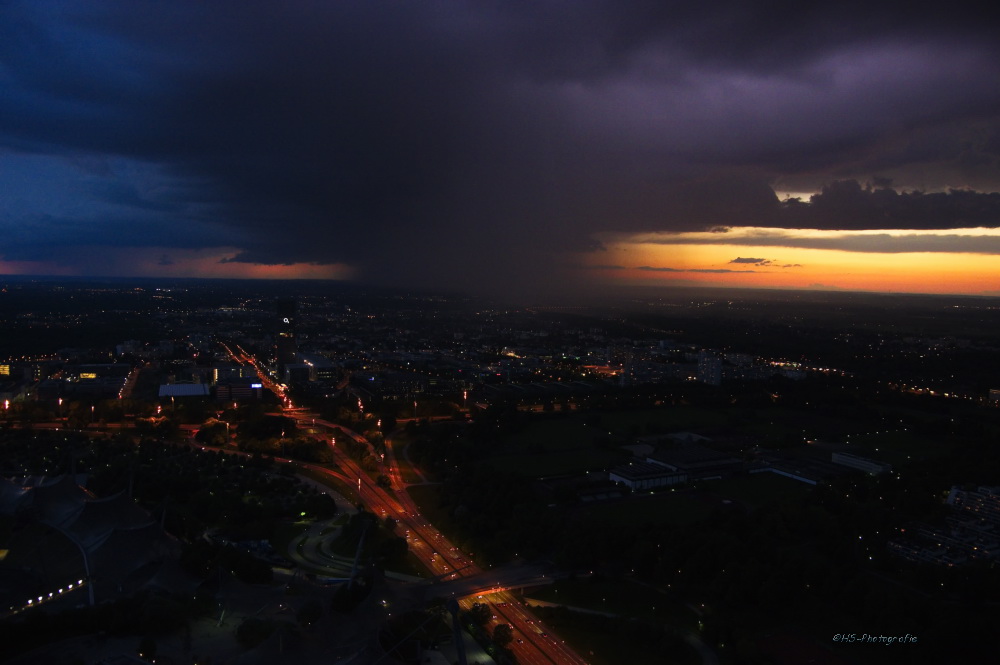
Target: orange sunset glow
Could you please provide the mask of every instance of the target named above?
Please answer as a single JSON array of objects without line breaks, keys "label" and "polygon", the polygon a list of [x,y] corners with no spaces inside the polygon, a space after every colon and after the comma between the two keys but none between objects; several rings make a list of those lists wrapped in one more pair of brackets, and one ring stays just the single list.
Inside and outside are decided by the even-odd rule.
[{"label": "orange sunset glow", "polygon": [[[1000,291],[1000,257],[995,253],[1000,236],[995,229],[965,229],[941,231],[835,231],[744,228],[721,233],[696,233],[609,235],[601,238],[606,250],[588,255],[584,268],[618,284],[657,285],[711,285],[732,287],[851,290],[886,292],[977,294]],[[886,251],[858,250],[861,244]]]},{"label": "orange sunset glow", "polygon": [[[354,275],[351,267],[341,263],[322,264],[302,262],[298,263],[267,265],[233,260],[238,253],[236,249],[187,249],[80,247],[74,254],[74,262],[70,264],[59,260],[41,261],[0,261],[0,274],[76,276],[86,275],[123,276],[129,275],[184,278],[269,279],[319,279],[338,280],[349,279]],[[80,262],[80,257],[92,258],[91,262]]]}]

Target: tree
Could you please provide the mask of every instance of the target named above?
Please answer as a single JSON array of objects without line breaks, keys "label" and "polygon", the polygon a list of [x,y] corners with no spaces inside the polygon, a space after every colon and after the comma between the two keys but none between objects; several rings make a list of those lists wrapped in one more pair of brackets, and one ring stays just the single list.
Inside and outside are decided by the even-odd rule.
[{"label": "tree", "polygon": [[229,424],[215,419],[210,419],[202,425],[195,436],[196,441],[205,445],[214,446],[224,446],[228,442],[229,436]]},{"label": "tree", "polygon": [[255,440],[266,440],[276,438],[293,437],[299,433],[294,419],[283,416],[264,415],[264,416],[243,422],[237,432],[237,438],[240,442]]},{"label": "tree", "polygon": [[492,612],[487,604],[481,603],[474,603],[468,614],[471,619],[477,624],[484,625],[492,618]]},{"label": "tree", "polygon": [[493,635],[493,639],[494,643],[501,647],[505,647],[513,641],[513,627],[509,624],[499,624],[494,628]]}]

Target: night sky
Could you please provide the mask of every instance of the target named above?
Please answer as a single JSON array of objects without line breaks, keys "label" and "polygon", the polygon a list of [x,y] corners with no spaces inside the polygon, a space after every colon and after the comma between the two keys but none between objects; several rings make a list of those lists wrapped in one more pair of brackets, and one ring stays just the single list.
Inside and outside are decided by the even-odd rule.
[{"label": "night sky", "polygon": [[547,295],[629,285],[706,285],[1000,294],[1000,28],[978,3],[770,3],[762,10],[741,2],[314,1],[13,0],[0,3],[0,274],[343,278],[388,285]]}]

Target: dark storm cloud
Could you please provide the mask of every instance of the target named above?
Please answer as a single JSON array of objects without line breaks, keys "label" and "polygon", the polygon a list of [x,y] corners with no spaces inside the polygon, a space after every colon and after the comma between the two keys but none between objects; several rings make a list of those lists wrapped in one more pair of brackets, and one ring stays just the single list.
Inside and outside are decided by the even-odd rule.
[{"label": "dark storm cloud", "polygon": [[953,189],[947,192],[925,193],[919,191],[899,193],[888,187],[878,188],[864,187],[855,180],[833,182],[811,198],[808,204],[795,201],[786,202],[780,215],[776,219],[779,226],[791,228],[844,229],[932,229],[994,227],[1000,226],[1000,192],[984,193]]},{"label": "dark storm cloud", "polygon": [[[996,226],[995,200],[973,192],[914,195],[832,185],[810,203],[780,203],[770,185],[783,177],[804,176],[827,183],[891,171],[895,184],[913,188],[905,170],[916,165],[929,180],[938,168],[970,174],[965,182],[928,182],[926,188],[1000,185],[996,155],[1000,110],[996,26],[962,3],[918,8],[780,3],[765,11],[742,3],[602,2],[555,3],[451,2],[40,2],[23,0],[0,7],[0,150],[93,167],[86,197],[55,212],[74,226],[53,242],[186,243],[177,236],[239,248],[235,261],[268,263],[345,262],[359,266],[363,280],[489,288],[560,286],[559,253],[595,250],[592,234],[603,231],[661,231],[816,223],[816,228],[944,228],[978,220],[977,225]],[[5,210],[7,225],[25,224],[41,239],[37,210]],[[101,172],[105,157],[157,168]],[[110,233],[103,216],[134,220],[134,231]],[[980,134],[967,138],[973,120]]]}]

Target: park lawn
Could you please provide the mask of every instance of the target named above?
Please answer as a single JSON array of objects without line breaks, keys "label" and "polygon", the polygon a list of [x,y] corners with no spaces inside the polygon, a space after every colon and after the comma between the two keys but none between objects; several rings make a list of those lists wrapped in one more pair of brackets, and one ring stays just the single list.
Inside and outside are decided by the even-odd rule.
[{"label": "park lawn", "polygon": [[631,665],[696,665],[702,662],[700,656],[678,636],[669,650],[665,651],[662,644],[641,643],[624,635],[606,618],[583,613],[569,611],[561,608],[539,607],[532,610],[551,630],[553,639],[561,639],[592,665],[620,665],[625,662]]},{"label": "park lawn", "polygon": [[281,556],[287,556],[288,549],[291,543],[303,533],[308,530],[311,524],[303,521],[304,522],[280,522],[276,527],[274,533],[269,541],[274,550]]},{"label": "park lawn", "polygon": [[404,561],[395,563],[389,570],[393,572],[409,575],[416,577],[427,578],[430,574],[426,566],[422,563],[418,557],[411,552],[408,552]]},{"label": "park lawn", "polygon": [[408,460],[404,452],[411,442],[411,437],[404,432],[397,432],[392,434],[391,441],[398,469],[404,483],[411,484],[415,484],[425,482],[425,479],[417,472],[412,464]]},{"label": "park lawn", "polygon": [[417,485],[408,487],[406,491],[417,505],[421,514],[433,525],[448,536],[450,541],[454,539],[449,535],[453,532],[451,518],[447,510],[440,506],[440,485]]},{"label": "park lawn", "polygon": [[622,463],[629,457],[618,450],[603,450],[584,448],[576,450],[561,452],[543,452],[519,454],[502,454],[490,458],[490,464],[499,471],[510,472],[533,478],[604,470]]},{"label": "park lawn", "polygon": [[850,443],[861,445],[869,450],[858,454],[899,466],[914,461],[918,461],[940,457],[949,453],[949,446],[939,438],[931,439],[912,431],[897,429],[892,429],[879,432],[875,431],[858,435],[853,435],[850,439]]},{"label": "park lawn", "polygon": [[606,430],[586,425],[582,416],[572,416],[538,420],[534,420],[515,433],[504,438],[502,449],[513,452],[562,452],[593,447],[593,439],[602,434],[606,435]]},{"label": "park lawn", "polygon": [[649,434],[651,429],[667,433],[686,431],[697,433],[708,432],[707,436],[721,427],[742,435],[780,441],[793,437],[816,439],[839,439],[858,429],[837,416],[818,413],[814,410],[792,408],[777,405],[766,407],[735,407],[723,409],[715,409],[687,406],[666,406],[654,409],[601,413],[602,431],[620,439],[626,439],[638,432],[640,436]]},{"label": "park lawn", "polygon": [[561,580],[551,585],[536,588],[525,592],[527,598],[631,618],[646,620],[653,619],[664,622],[677,629],[693,631],[697,629],[698,616],[685,605],[648,586],[626,580],[613,580],[597,577]]},{"label": "park lawn", "polygon": [[645,430],[648,424],[664,432],[672,432],[702,429],[719,425],[719,411],[697,407],[668,405],[659,408],[651,409],[629,410],[601,413],[601,422],[605,427],[604,431],[620,437],[627,437],[635,427],[639,427],[642,434],[646,434]]},{"label": "park lawn", "polygon": [[706,481],[699,484],[699,489],[718,494],[725,498],[741,504],[752,511],[771,502],[797,502],[805,498],[812,490],[811,485],[772,473],[758,473],[721,480]]},{"label": "park lawn", "polygon": [[597,503],[587,506],[578,513],[580,520],[587,523],[606,522],[636,526],[647,524],[667,524],[678,526],[690,524],[706,518],[710,515],[715,507],[709,502],[701,501],[690,491],[667,491],[652,494],[636,495],[628,499],[608,502]]},{"label": "park lawn", "polygon": [[819,440],[841,440],[847,435],[868,425],[849,422],[835,415],[823,414],[814,409],[792,408],[778,405],[769,407],[739,408],[732,409],[724,414],[722,422],[729,428],[743,436],[759,440],[762,445],[777,443],[787,444],[793,442],[802,442],[808,439]]}]

